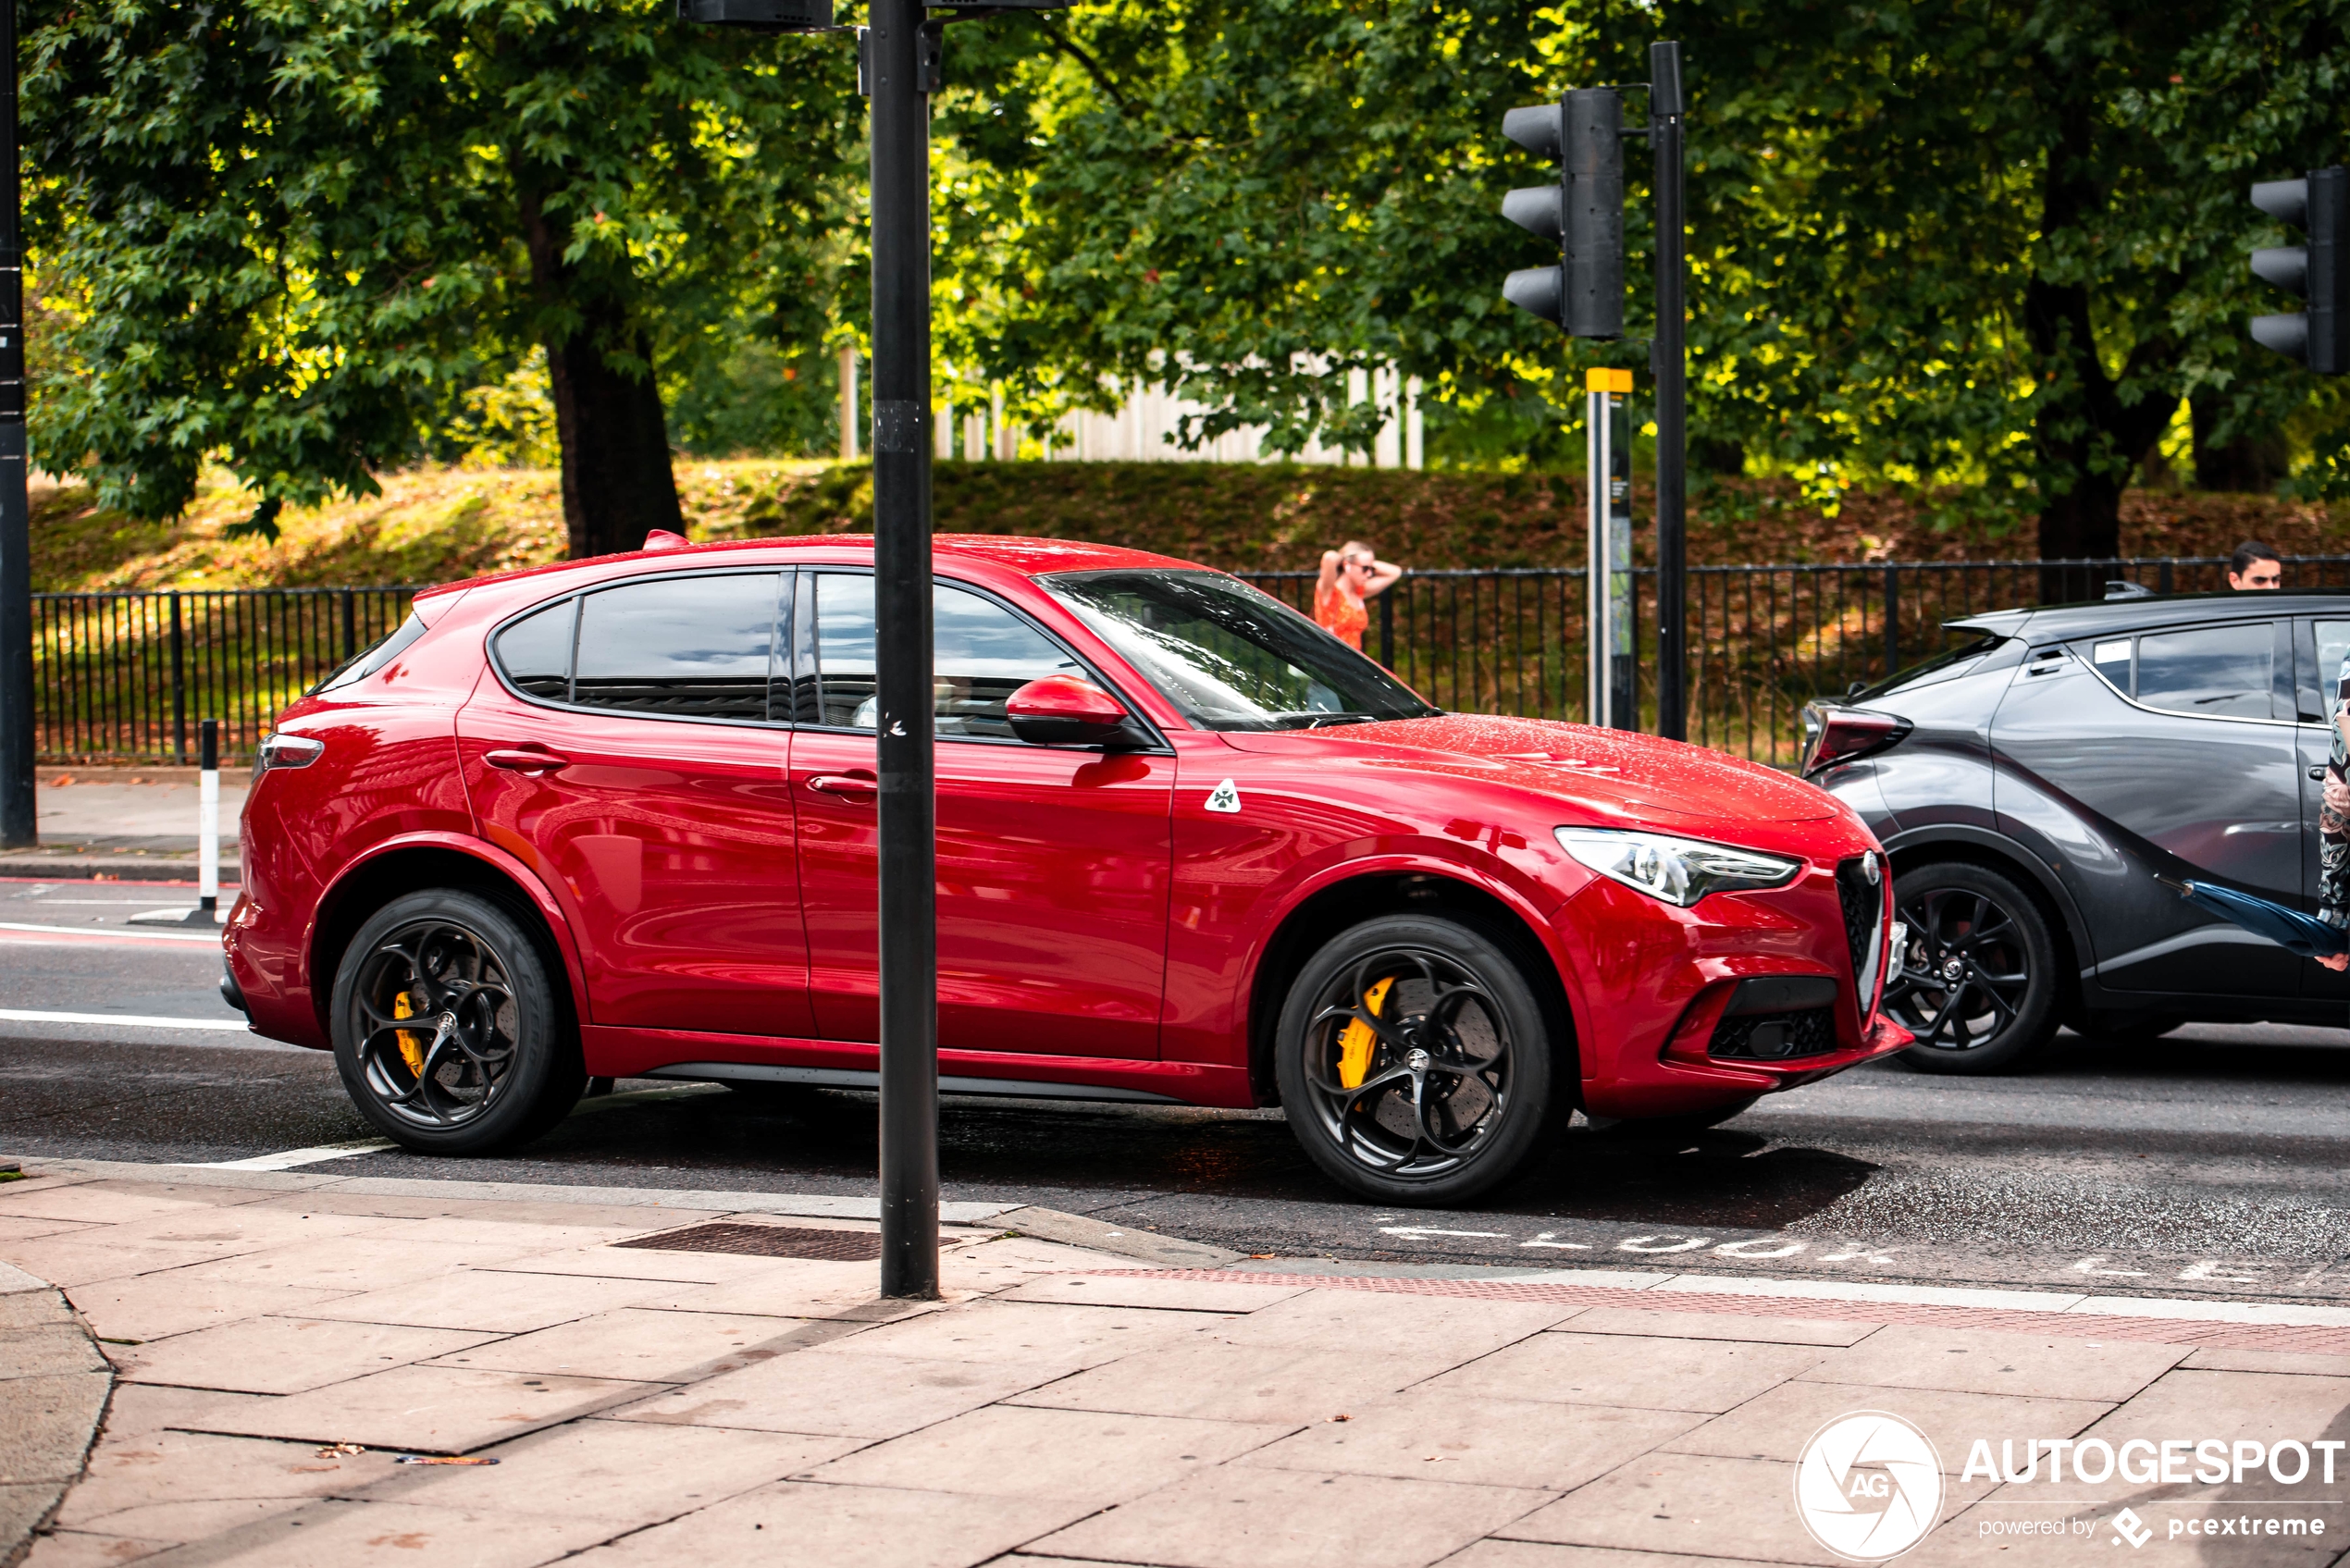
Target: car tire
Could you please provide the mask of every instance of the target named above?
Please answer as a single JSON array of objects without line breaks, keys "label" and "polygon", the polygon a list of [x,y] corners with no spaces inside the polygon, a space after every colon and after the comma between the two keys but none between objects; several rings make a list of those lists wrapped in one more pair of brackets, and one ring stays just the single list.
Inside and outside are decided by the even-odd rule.
[{"label": "car tire", "polygon": [[[566,1115],[588,1084],[575,1035],[525,918],[476,892],[438,888],[403,895],[374,913],[354,935],[339,966],[330,1006],[334,1053],[344,1087],[362,1115],[393,1142],[419,1153],[474,1155],[517,1146],[540,1135]],[[402,1027],[407,1019],[426,1019],[422,1028]]]},{"label": "car tire", "polygon": [[[1305,966],[1289,987],[1276,1027],[1275,1063],[1288,1123],[1309,1158],[1340,1186],[1382,1204],[1436,1205],[1465,1200],[1505,1179],[1533,1149],[1551,1107],[1554,1078],[1552,1029],[1515,945],[1453,919],[1391,915],[1366,922],[1332,937]],[[1349,1052],[1349,1034],[1358,1021],[1365,1027]],[[1366,1004],[1377,994],[1377,1016]]]},{"label": "car tire", "polygon": [[2059,984],[2055,945],[2043,910],[2016,883],[1994,870],[1967,862],[1944,861],[1913,868],[1897,876],[1894,891],[1897,917],[1910,928],[1903,974],[1887,990],[1882,1010],[1918,1038],[1901,1058],[1917,1070],[1941,1074],[1975,1075],[2012,1071],[2046,1047],[2055,1031]]}]

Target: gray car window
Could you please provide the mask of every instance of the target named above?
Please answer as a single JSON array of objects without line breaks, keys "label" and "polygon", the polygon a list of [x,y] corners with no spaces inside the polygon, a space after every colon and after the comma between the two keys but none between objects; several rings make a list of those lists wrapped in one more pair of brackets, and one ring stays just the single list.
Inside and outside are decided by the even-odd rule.
[{"label": "gray car window", "polygon": [[[943,738],[963,736],[1013,738],[1004,711],[1007,698],[1028,681],[1057,673],[1084,675],[1084,668],[1064,649],[999,605],[975,594],[942,584],[934,586],[933,605],[935,734]],[[816,639],[822,681],[821,722],[831,727],[872,729],[876,726],[873,581],[868,576],[830,573],[817,578]]]},{"label": "gray car window", "polygon": [[2330,714],[2337,700],[2350,694],[2343,683],[2345,661],[2350,659],[2350,621],[2319,620],[2314,626],[2317,649],[2314,684],[2319,694],[2322,711]]},{"label": "gray car window", "polygon": [[705,574],[634,583],[585,595],[581,607],[572,701],[584,706],[666,716],[765,722],[777,606],[777,574]]},{"label": "gray car window", "polygon": [[2138,640],[2135,696],[2145,706],[2195,715],[2265,718],[2271,717],[2271,677],[2275,636],[2270,623],[2256,623],[2144,635]]}]

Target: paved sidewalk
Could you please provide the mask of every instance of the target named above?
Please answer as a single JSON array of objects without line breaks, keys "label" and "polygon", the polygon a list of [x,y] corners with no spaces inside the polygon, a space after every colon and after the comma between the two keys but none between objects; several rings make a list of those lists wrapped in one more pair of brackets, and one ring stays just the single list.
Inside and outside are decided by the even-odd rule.
[{"label": "paved sidewalk", "polygon": [[105,1407],[112,1378],[111,1368],[58,1290],[38,1278],[0,1263],[0,1559],[48,1518],[71,1482],[79,1476]]},{"label": "paved sidewalk", "polygon": [[[38,848],[0,854],[0,876],[70,879],[97,877],[127,881],[192,879],[198,871],[199,775],[194,768],[45,765],[38,770],[35,783]],[[224,882],[238,881],[240,847],[236,825],[250,786],[248,769],[224,771],[220,794],[221,852]]]},{"label": "paved sidewalk", "polygon": [[[1931,1438],[1943,1477],[1936,1527],[1904,1562],[2101,1562],[2154,1554],[2173,1562],[2328,1564],[2350,1537],[2350,1310],[1570,1271],[1393,1269],[1227,1255],[1037,1211],[952,1208],[942,1303],[875,1302],[870,1202],[39,1161],[0,1192],[0,1257],[61,1286],[119,1369],[91,1467],[28,1554],[31,1568],[95,1564],[712,1564],[1228,1568],[1683,1568],[1698,1560],[1834,1564],[1797,1515],[1796,1461],[1823,1425],[1864,1410],[1901,1416]],[[2148,1481],[2058,1479],[2050,1439],[2155,1465]],[[1857,1496],[1918,1487],[1874,1460],[1837,1471]],[[2289,1482],[2263,1468],[2270,1451],[2305,1467]],[[497,1464],[402,1463],[455,1455]]]}]

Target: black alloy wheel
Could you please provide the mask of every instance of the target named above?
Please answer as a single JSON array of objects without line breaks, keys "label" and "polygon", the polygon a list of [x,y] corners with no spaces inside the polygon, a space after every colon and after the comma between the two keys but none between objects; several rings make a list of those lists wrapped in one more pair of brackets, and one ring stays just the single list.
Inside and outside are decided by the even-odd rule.
[{"label": "black alloy wheel", "polygon": [[1917,1037],[1903,1059],[1923,1071],[1954,1074],[1985,1074],[2010,1070],[2044,1047],[2055,1032],[2056,951],[2040,907],[2010,879],[1970,862],[1943,862],[1912,869],[1896,879],[1896,917],[1909,928],[1902,973],[1886,989],[1882,1010]]},{"label": "black alloy wheel", "polygon": [[379,909],[352,939],[339,969],[332,1003],[334,1046],[340,1077],[357,1109],[388,1137],[419,1153],[472,1154],[509,1147],[538,1136],[566,1114],[588,1083],[574,1034],[557,1003],[540,951],[516,914],[475,893],[442,888],[406,895]]},{"label": "black alloy wheel", "polygon": [[1394,915],[1342,932],[1309,961],[1289,991],[1277,1028],[1277,1067],[1287,1119],[1303,1148],[1324,1172],[1354,1192],[1384,1204],[1436,1204],[1467,1198],[1503,1179],[1526,1157],[1547,1115],[1553,1083],[1551,1038],[1541,1006],[1516,957],[1484,932],[1448,919]]}]

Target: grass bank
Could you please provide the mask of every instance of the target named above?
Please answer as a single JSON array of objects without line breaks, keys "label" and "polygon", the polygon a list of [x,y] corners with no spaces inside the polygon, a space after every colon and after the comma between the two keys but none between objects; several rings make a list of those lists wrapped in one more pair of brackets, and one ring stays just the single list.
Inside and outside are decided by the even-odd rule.
[{"label": "grass bank", "polygon": [[[1571,476],[1198,463],[953,463],[935,469],[934,505],[940,532],[993,532],[1127,544],[1235,570],[1309,569],[1325,547],[1360,537],[1391,559],[1423,567],[1570,564],[1581,559],[1581,482]],[[250,501],[224,480],[208,484],[185,515],[148,524],[95,507],[80,485],[37,485],[32,495],[34,586],[46,591],[446,581],[561,558],[564,542],[558,480],[553,471],[431,468],[384,475],[382,496],[283,513],[278,542],[224,538],[223,530],[250,512]],[[1689,549],[1698,562],[2000,559],[2034,554],[2030,530],[1937,532],[1900,496],[1849,493],[1833,518],[1804,503],[1791,485],[1723,480],[1693,499]],[[680,499],[694,538],[865,531],[872,525],[869,465],[748,459],[678,463]],[[2262,537],[2287,553],[2350,553],[2350,517],[2268,497],[2136,491],[2125,498],[2123,551],[2134,554],[2225,554],[2243,537]]]}]

